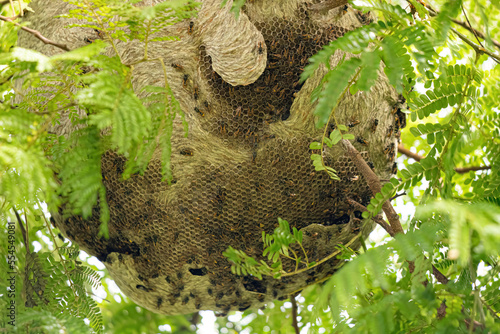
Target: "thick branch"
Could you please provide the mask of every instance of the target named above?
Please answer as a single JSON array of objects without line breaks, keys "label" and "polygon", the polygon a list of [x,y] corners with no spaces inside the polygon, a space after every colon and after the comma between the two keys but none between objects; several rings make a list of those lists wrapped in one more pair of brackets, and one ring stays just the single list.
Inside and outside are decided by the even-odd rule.
[{"label": "thick branch", "polygon": [[[351,159],[355,164],[357,168],[360,172],[365,178],[369,187],[373,194],[379,193],[382,187],[380,181],[376,175],[372,170],[367,164],[360,154],[348,140],[342,140],[342,141],[347,152]],[[386,215],[391,227],[395,234],[404,233],[401,225],[399,219],[398,215],[392,206],[389,201],[385,201],[382,206],[383,211]]]},{"label": "thick branch", "polygon": [[[492,166],[471,166],[469,167],[458,167],[454,168],[455,172],[460,174],[464,174],[473,171],[490,170]],[[412,152],[411,151],[400,144],[398,146],[398,152],[399,152],[417,161],[424,159],[424,157]]]},{"label": "thick branch", "polygon": [[70,51],[70,50],[66,45],[58,43],[48,39],[42,35],[39,31],[22,26],[18,23],[13,21],[13,19],[11,18],[0,15],[0,20],[7,22],[10,22],[15,25],[19,27],[23,30],[33,35],[44,43],[47,44],[52,45],[61,49],[65,51]]},{"label": "thick branch", "polygon": [[423,159],[424,159],[424,157],[412,152],[408,149],[403,146],[404,145],[399,144],[398,147],[398,152],[407,156],[414,159],[414,160],[419,161]]},{"label": "thick branch", "polygon": [[[359,171],[365,178],[373,194],[379,193],[381,189],[381,185],[379,180],[375,173],[371,169],[361,155],[348,140],[342,140],[347,153],[355,164]],[[391,229],[385,229],[392,236],[399,233],[404,233],[397,214],[389,201],[386,201],[382,207],[389,221]],[[440,283],[445,284],[449,282],[448,278],[444,275],[433,265],[432,266],[433,274]],[[410,272],[414,263],[409,261],[410,267]],[[384,227],[384,223],[380,225]]]},{"label": "thick branch", "polygon": [[298,308],[297,303],[295,297],[296,299],[297,294],[294,294],[290,296],[290,300],[292,304],[292,325],[294,329],[296,334],[300,334],[300,331],[297,320],[298,314]]},{"label": "thick branch", "polygon": [[339,7],[348,3],[348,0],[325,0],[327,1],[318,2],[320,3],[310,5],[309,9],[315,11],[325,11],[333,9]]}]

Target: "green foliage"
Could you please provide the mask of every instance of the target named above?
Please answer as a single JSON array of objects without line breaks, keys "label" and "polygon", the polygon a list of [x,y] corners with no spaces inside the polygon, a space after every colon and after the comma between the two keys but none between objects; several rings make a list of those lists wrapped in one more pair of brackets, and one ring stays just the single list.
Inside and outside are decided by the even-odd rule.
[{"label": "green foliage", "polygon": [[[267,258],[271,265],[262,260],[259,262],[242,251],[230,247],[222,254],[226,257],[233,263],[231,270],[233,274],[242,275],[251,275],[262,279],[262,275],[267,275],[275,278],[279,278],[283,275],[291,275],[283,269],[282,257],[292,260],[295,264],[295,270],[290,274],[298,273],[299,264],[303,262],[307,268],[314,266],[316,263],[309,263],[306,253],[302,245],[303,232],[293,227],[291,233],[289,223],[285,220],[278,218],[279,226],[273,231],[275,232],[271,235],[262,230],[262,238],[264,246],[263,256]],[[292,244],[298,244],[305,259],[303,260],[298,252],[294,251]]]}]

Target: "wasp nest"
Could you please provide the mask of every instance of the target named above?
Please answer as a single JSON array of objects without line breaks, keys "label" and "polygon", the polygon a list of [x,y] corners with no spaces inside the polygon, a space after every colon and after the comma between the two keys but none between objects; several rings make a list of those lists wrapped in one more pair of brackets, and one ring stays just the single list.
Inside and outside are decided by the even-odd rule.
[{"label": "wasp nest", "polygon": [[[310,155],[309,143],[320,139],[323,131],[315,128],[310,95],[327,70],[322,67],[302,85],[298,78],[311,57],[324,45],[363,23],[352,9],[338,8],[323,13],[310,10],[311,3],[300,0],[274,1],[248,0],[237,21],[229,11],[230,4],[220,9],[220,0],[204,1],[198,17],[172,26],[167,33],[180,36],[180,41],[162,41],[149,45],[150,58],[162,57],[168,66],[168,81],[188,118],[189,136],[185,139],[180,121],[174,124],[172,160],[173,180],[171,186],[162,181],[160,157],[154,156],[144,176],[136,175],[125,181],[121,180],[125,159],[114,152],[107,152],[102,159],[102,168],[111,214],[109,240],[99,237],[99,213],[97,207],[91,219],[54,217],[59,228],[85,250],[103,261],[121,290],[138,304],[155,312],[169,314],[187,313],[202,309],[216,310],[222,313],[260,306],[276,298],[282,298],[332,274],[339,267],[339,260],[333,259],[303,273],[278,279],[231,275],[230,264],[221,253],[230,246],[258,259],[262,258],[261,232],[273,233],[279,217],[288,220],[290,225],[304,232],[303,244],[309,259],[317,261],[334,252],[336,245],[346,243],[361,231],[366,235],[374,227],[360,225],[360,214],[345,201],[349,198],[367,205],[372,195],[363,178],[340,147],[323,151],[326,164],[336,169],[341,180],[333,181],[323,172],[315,172]],[[392,172],[399,121],[392,112],[398,97],[385,79],[380,79],[370,92],[345,97],[336,109],[337,121],[348,126],[357,139],[354,144],[382,179],[388,179]],[[70,20],[52,17],[71,8],[65,1],[33,0],[30,6],[36,11],[27,18],[46,36],[74,48],[83,45],[93,32],[84,28],[63,29]],[[164,85],[160,66],[147,62],[135,66],[133,84],[139,89],[146,85]],[[117,45],[126,63],[142,58],[142,47],[136,43],[122,43]],[[57,53],[56,49],[27,36],[22,43],[48,54]],[[338,51],[330,62],[334,67],[344,55]],[[62,134],[69,130],[63,121],[56,131]],[[286,269],[293,269],[293,263],[284,263]]]}]

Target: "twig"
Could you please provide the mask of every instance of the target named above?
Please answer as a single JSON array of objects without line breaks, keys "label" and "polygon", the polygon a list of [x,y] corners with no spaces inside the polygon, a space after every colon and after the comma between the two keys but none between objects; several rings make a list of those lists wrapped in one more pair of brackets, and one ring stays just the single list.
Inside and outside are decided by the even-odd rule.
[{"label": "twig", "polygon": [[492,307],[481,297],[480,296],[480,300],[483,305],[487,307],[487,308],[490,312],[492,316],[500,320],[500,316],[498,316],[496,311],[492,309]]},{"label": "twig", "polygon": [[18,223],[20,227],[23,238],[24,243],[28,254],[30,254],[29,241],[29,237],[27,233],[21,218],[19,214],[15,208],[13,208],[13,210],[16,216]]},{"label": "twig", "polygon": [[[464,22],[456,19],[454,18],[450,18],[451,21],[456,24],[462,27],[471,32],[475,35],[478,36],[484,40],[486,40],[486,37],[484,33],[478,30],[473,28],[471,25]],[[430,5],[426,4],[423,6],[428,9],[430,16],[436,16],[440,13],[437,10],[433,9]],[[500,49],[500,44],[498,41],[491,39],[492,43],[498,48]]]},{"label": "twig", "polygon": [[[462,12],[464,14],[464,18],[465,17],[469,27],[472,27],[469,20],[464,8],[462,4],[461,6]],[[477,34],[475,30],[476,29],[471,29],[472,32],[476,38],[477,42],[484,48],[484,47],[479,39]]]},{"label": "twig", "polygon": [[[378,216],[374,216],[376,217],[372,217],[372,220],[384,228],[391,237],[393,237],[394,233],[391,227],[385,220]],[[347,199],[348,203],[355,207],[355,209],[356,209],[362,212],[367,211],[366,207],[360,203],[351,199]]]},{"label": "twig", "polygon": [[444,299],[440,305],[440,306],[437,310],[437,319],[439,320],[443,319],[446,315],[446,311],[447,307],[446,304],[446,300]]},{"label": "twig", "polygon": [[[460,174],[464,174],[473,171],[490,170],[492,166],[471,166],[469,167],[458,167],[454,168],[455,172]],[[399,152],[417,161],[421,161],[424,157],[412,152],[411,151],[400,144],[398,146],[398,152]]]},{"label": "twig", "polygon": [[486,326],[478,321],[469,319],[464,319],[464,321],[466,325],[467,328],[473,331],[474,331],[477,329],[484,330]]},{"label": "twig", "polygon": [[455,34],[467,44],[471,46],[475,51],[476,53],[481,54],[486,54],[489,56],[498,63],[500,64],[500,57],[482,47],[479,46],[470,40],[464,35],[459,32],[455,29],[454,28],[450,28]]},{"label": "twig", "polygon": [[65,51],[70,51],[70,50],[65,44],[61,44],[48,39],[42,35],[39,31],[22,26],[18,23],[13,21],[13,19],[11,18],[0,15],[0,20],[14,24],[14,25],[19,27],[23,30],[33,35],[44,43],[50,45],[52,45]]},{"label": "twig", "polygon": [[[465,22],[454,19],[451,20],[451,21],[458,25],[459,25],[468,30],[474,33],[475,35],[484,40],[486,40],[485,34],[473,28]],[[496,47],[500,49],[500,44],[498,41],[491,39],[491,41]]]},{"label": "twig", "polygon": [[295,331],[295,334],[300,334],[300,329],[299,329],[297,320],[298,314],[298,308],[297,304],[296,299],[295,299],[298,294],[293,294],[289,296],[292,304],[292,325]]},{"label": "twig", "polygon": [[403,196],[407,194],[406,192],[401,192],[403,193],[397,194],[393,196],[389,199],[391,201],[399,197]]},{"label": "twig", "polygon": [[339,7],[348,3],[348,0],[328,0],[317,3],[318,4],[313,4],[309,6],[309,9],[315,11],[326,11]]},{"label": "twig", "polygon": [[491,166],[471,166],[469,167],[465,167],[455,168],[455,171],[460,174],[468,173],[469,171],[473,171],[490,170],[491,168]]}]

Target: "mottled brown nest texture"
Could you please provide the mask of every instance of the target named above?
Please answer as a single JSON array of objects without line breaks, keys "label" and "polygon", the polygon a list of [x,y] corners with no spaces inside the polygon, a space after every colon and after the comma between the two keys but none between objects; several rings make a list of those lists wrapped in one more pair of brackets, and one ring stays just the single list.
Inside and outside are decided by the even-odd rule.
[{"label": "mottled brown nest texture", "polygon": [[[230,5],[220,8],[220,0],[205,0],[196,18],[188,19],[171,27],[165,33],[178,35],[181,40],[154,42],[149,47],[150,58],[162,57],[168,68],[169,83],[185,114],[189,125],[189,134],[186,139],[179,118],[174,123],[172,160],[173,180],[171,186],[162,181],[160,156],[154,156],[145,174],[122,181],[125,158],[113,152],[107,152],[102,159],[102,169],[111,213],[109,240],[99,237],[99,213],[97,207],[92,218],[85,220],[77,216],[66,218],[54,213],[55,222],[65,235],[103,262],[122,291],[136,303],[154,312],[169,314],[182,314],[208,309],[224,314],[229,311],[260,307],[274,299],[281,299],[334,273],[341,261],[333,259],[302,273],[279,279],[232,275],[229,261],[221,254],[229,245],[259,259],[263,257],[262,230],[270,234],[278,225],[279,216],[304,233],[303,245],[310,260],[318,261],[335,251],[338,244],[345,244],[360,232],[367,236],[374,226],[360,223],[360,214],[345,201],[349,198],[367,206],[372,195],[363,178],[339,145],[323,151],[326,164],[336,169],[341,181],[332,181],[325,172],[315,172],[310,156],[309,143],[321,138],[323,130],[315,128],[311,93],[327,71],[323,65],[303,85],[298,79],[309,58],[329,42],[364,23],[353,9],[340,7],[326,12],[316,12],[309,9],[315,1],[292,0],[248,0],[237,21],[229,11]],[[353,142],[381,179],[388,179],[392,172],[398,131],[392,111],[399,97],[383,75],[369,92],[347,93],[336,109],[336,119],[361,140]],[[87,28],[63,28],[74,20],[53,17],[68,12],[70,5],[60,0],[33,0],[30,5],[34,11],[27,16],[33,27],[49,38],[68,45],[72,49],[83,45],[95,32]],[[157,63],[147,62],[135,66],[133,82],[138,91],[146,85],[164,86],[162,69]],[[141,59],[143,50],[139,43],[118,43],[118,49],[124,61],[129,63]],[[23,36],[20,43],[51,56],[61,51],[30,36]],[[63,120],[54,130],[61,135],[71,130]],[[334,67],[345,54],[337,51],[330,64]],[[284,262],[285,269],[294,269],[294,263]],[[145,1],[139,5],[149,5],[158,1]],[[353,242],[351,248],[359,248],[359,242]]]}]

